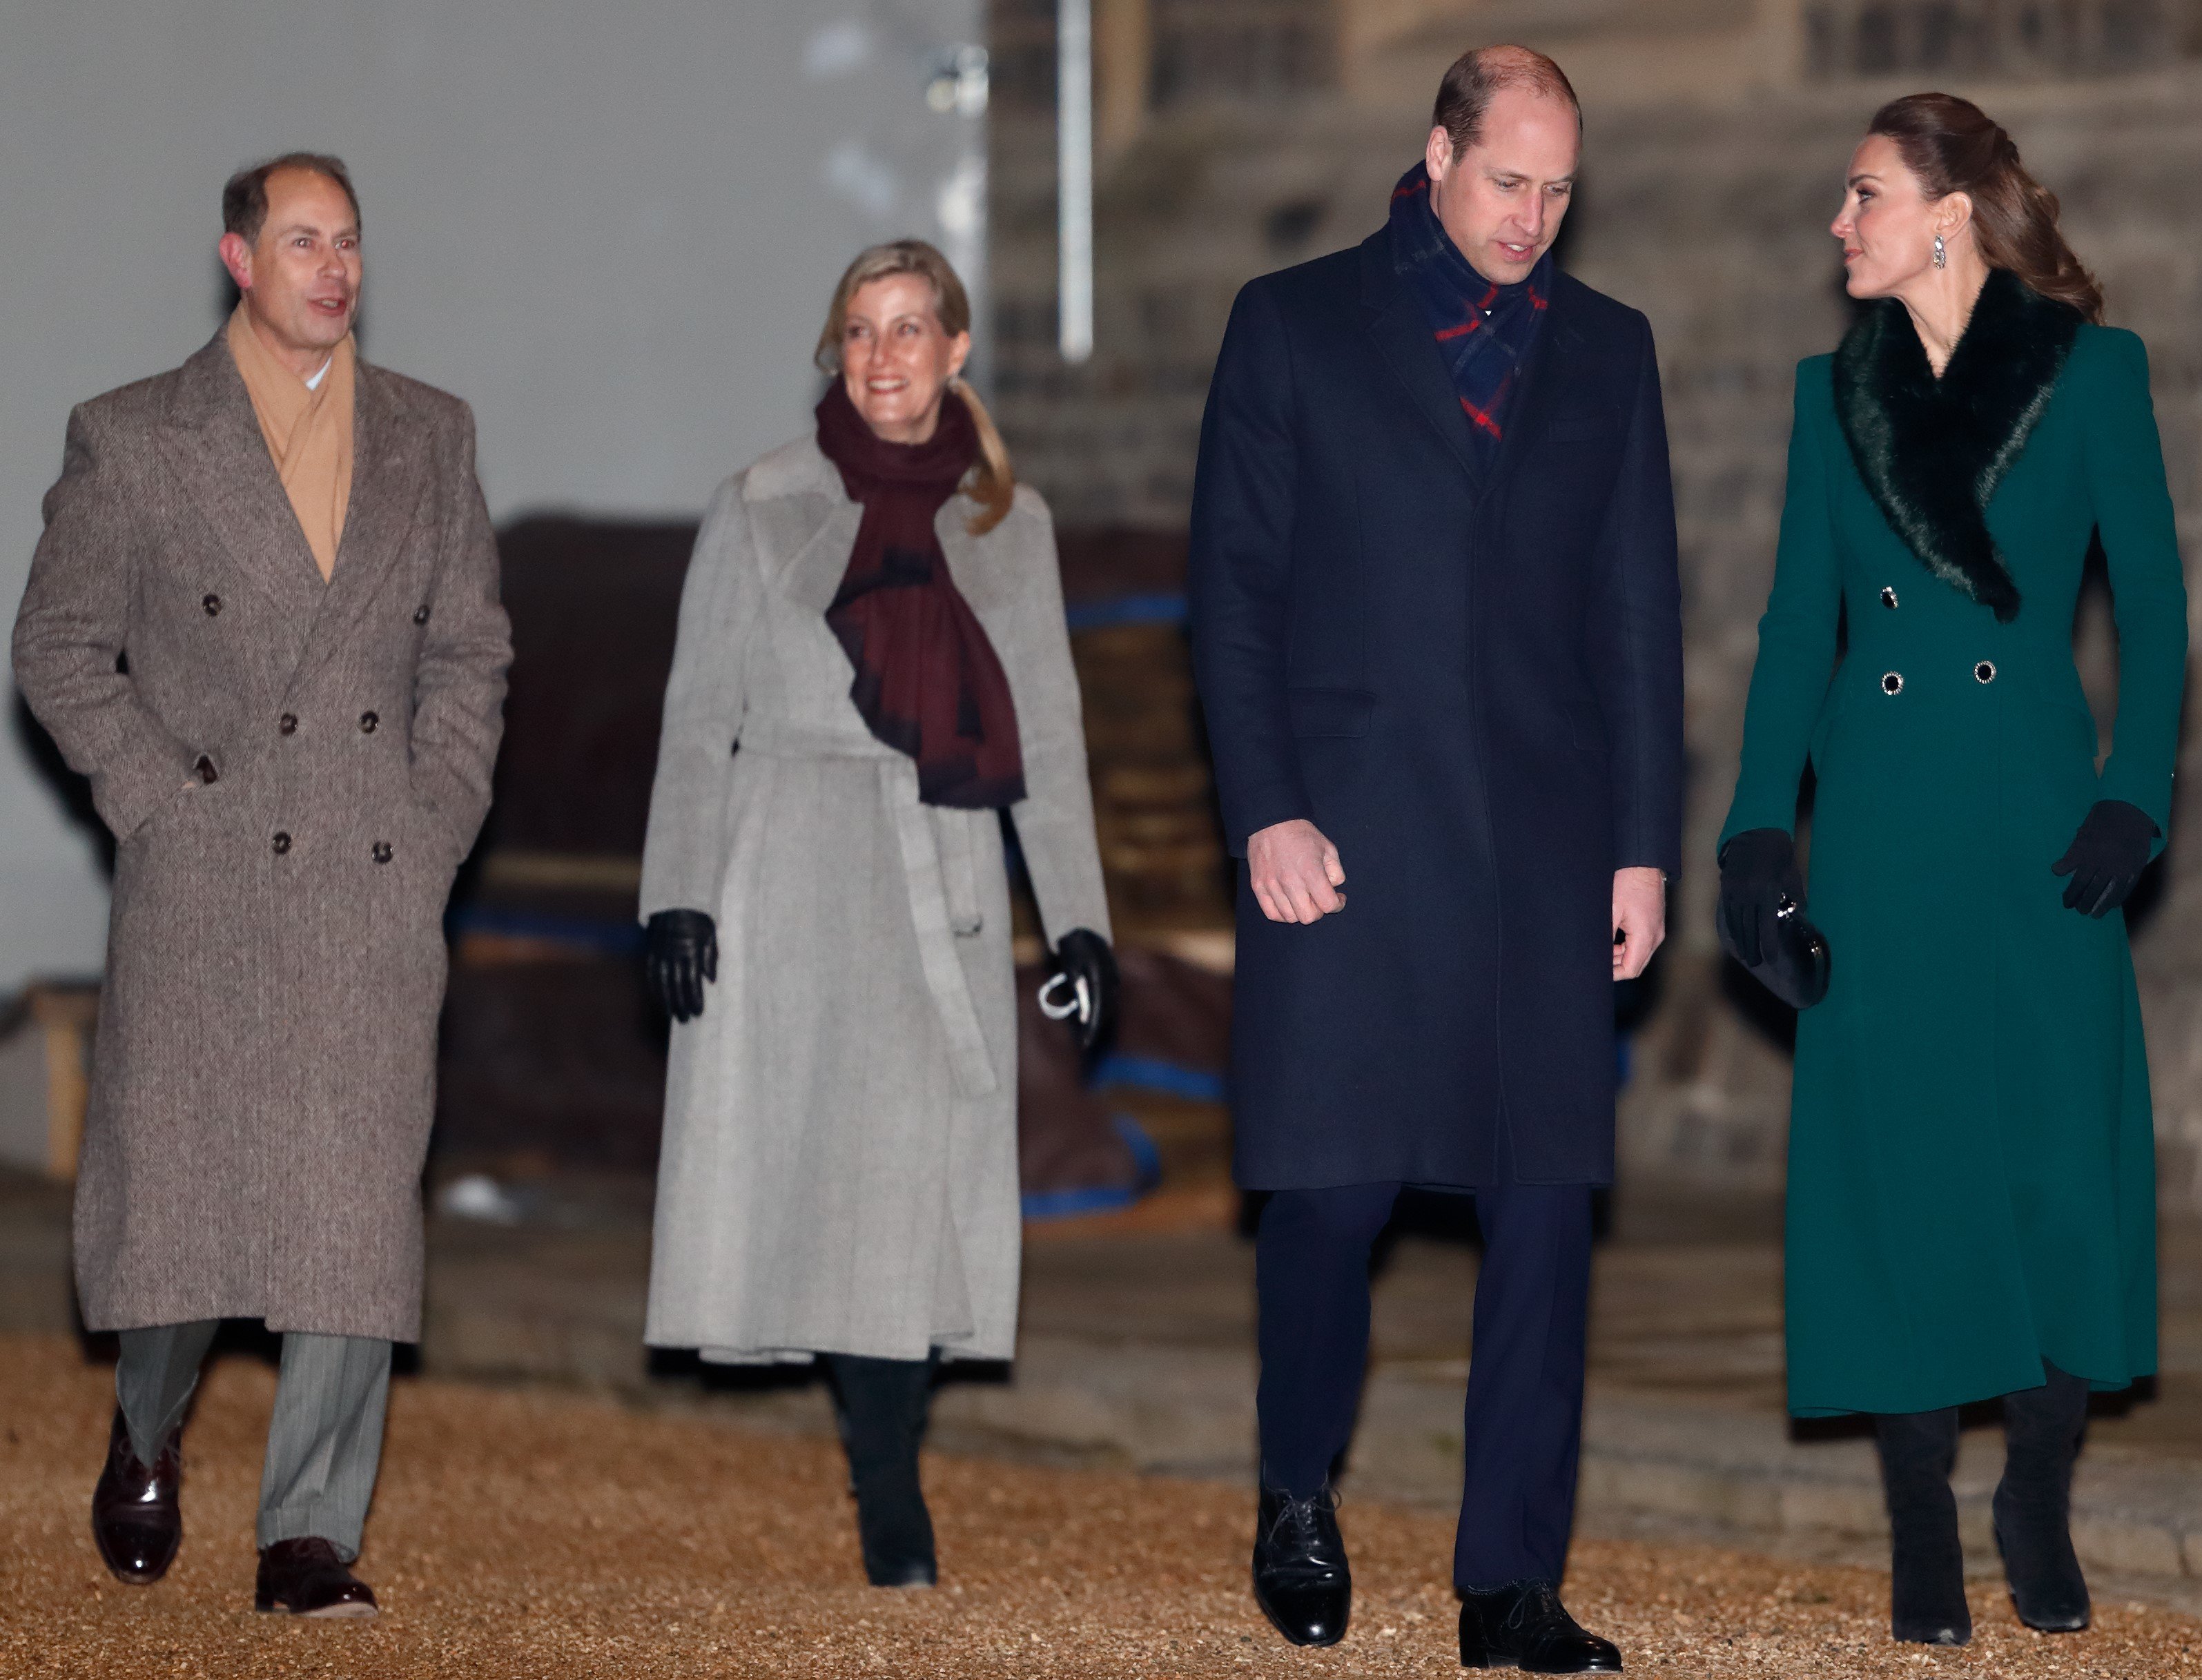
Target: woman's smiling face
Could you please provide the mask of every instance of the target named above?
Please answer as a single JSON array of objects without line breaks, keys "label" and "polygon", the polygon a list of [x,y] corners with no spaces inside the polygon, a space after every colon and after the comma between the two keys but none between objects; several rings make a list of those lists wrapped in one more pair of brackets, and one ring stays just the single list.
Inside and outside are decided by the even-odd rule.
[{"label": "woman's smiling face", "polygon": [[839,347],[843,378],[851,402],[877,435],[890,442],[914,443],[929,440],[936,426],[944,389],[965,363],[971,345],[969,332],[950,335],[943,326],[930,283],[920,274],[896,273],[860,286],[848,303]]}]

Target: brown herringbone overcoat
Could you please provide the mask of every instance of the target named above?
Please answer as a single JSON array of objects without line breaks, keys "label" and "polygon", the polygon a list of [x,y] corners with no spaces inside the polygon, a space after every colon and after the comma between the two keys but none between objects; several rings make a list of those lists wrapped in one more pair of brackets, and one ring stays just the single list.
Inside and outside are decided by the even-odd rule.
[{"label": "brown herringbone overcoat", "polygon": [[354,485],[332,581],[321,580],[221,335],[179,368],[78,407],[14,635],[19,690],[91,790],[118,843],[108,959],[76,1203],[74,1261],[86,1325],[104,1330],[221,1316],[264,1317],[270,1328],[412,1339],[417,1332],[421,1258],[419,1179],[433,1113],[434,1037],[445,977],[440,920],[453,873],[486,813],[509,649],[492,532],[474,474],[472,416],[457,399],[362,362],[357,373]]}]

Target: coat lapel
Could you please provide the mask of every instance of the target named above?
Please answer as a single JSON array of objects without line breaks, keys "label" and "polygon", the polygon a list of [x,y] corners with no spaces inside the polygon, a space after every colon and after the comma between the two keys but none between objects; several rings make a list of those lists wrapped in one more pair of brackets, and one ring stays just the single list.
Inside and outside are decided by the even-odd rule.
[{"label": "coat lapel", "polygon": [[185,363],[159,446],[240,572],[279,608],[285,619],[304,626],[318,611],[326,590],[310,549],[270,455],[249,397],[221,332]]},{"label": "coat lapel", "polygon": [[1986,524],[1986,508],[2047,404],[2081,322],[2077,311],[2033,292],[2013,275],[1992,271],[1965,330],[1938,381],[1902,305],[1888,300],[1869,306],[1841,342],[1832,369],[1834,408],[1860,476],[1888,524],[1929,571],[2007,622],[2020,610],[2020,594]]},{"label": "coat lapel", "polygon": [[751,532],[767,584],[821,619],[837,593],[852,554],[862,509],[847,496],[838,474],[810,438],[775,450],[749,470],[744,491]]},{"label": "coat lapel", "polygon": [[863,513],[859,506],[844,498],[836,502],[821,494],[778,497],[751,510],[761,546],[779,588],[790,598],[821,619],[832,604],[849,566]]},{"label": "coat lapel", "polygon": [[1478,470],[1468,421],[1434,343],[1421,305],[1391,265],[1387,230],[1381,230],[1363,243],[1363,302],[1370,313],[1367,329],[1380,355],[1404,389],[1410,405],[1434,428],[1471,482],[1481,490],[1484,475]]},{"label": "coat lapel", "polygon": [[330,658],[379,594],[402,554],[431,476],[426,430],[381,371],[362,362],[358,369],[354,435],[354,471],[350,500],[333,572],[310,631],[299,674],[301,678]]},{"label": "coat lapel", "polygon": [[1563,378],[1569,351],[1581,340],[1575,328],[1569,277],[1556,272],[1545,321],[1533,337],[1509,402],[1493,483],[1505,483],[1527,441],[1536,435],[1551,388]]}]

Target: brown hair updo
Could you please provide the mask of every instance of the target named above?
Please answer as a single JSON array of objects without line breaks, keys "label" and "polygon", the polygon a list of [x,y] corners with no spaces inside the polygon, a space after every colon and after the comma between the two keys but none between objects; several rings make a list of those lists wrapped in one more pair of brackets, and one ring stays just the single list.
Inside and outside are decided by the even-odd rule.
[{"label": "brown hair updo", "polygon": [[1969,101],[1938,91],[1909,95],[1885,104],[1872,118],[1868,132],[1890,138],[1932,201],[1961,191],[1971,198],[1975,244],[1988,267],[2011,272],[2039,295],[2070,305],[2090,322],[2100,323],[2103,306],[2101,289],[2065,241],[2058,227],[2059,201],[2023,167],[2017,148],[2006,132]]},{"label": "brown hair updo", "polygon": [[[840,347],[851,302],[863,285],[901,273],[917,275],[928,282],[939,323],[951,338],[970,331],[972,314],[968,293],[948,259],[932,244],[918,239],[901,239],[870,247],[852,260],[836,287],[813,359],[820,370],[839,377],[842,368]],[[1010,511],[1016,484],[1007,449],[987,410],[968,383],[959,377],[950,382],[949,392],[963,402],[973,421],[979,442],[979,455],[961,488],[979,507],[967,528],[974,537],[993,529]]]}]

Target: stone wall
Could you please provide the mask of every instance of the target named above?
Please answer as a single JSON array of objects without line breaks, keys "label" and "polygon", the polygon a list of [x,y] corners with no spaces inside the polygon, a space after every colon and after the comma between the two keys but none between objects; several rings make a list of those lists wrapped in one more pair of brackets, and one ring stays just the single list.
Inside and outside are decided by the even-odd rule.
[{"label": "stone wall", "polygon": [[[1480,39],[1527,38],[1568,67],[1587,114],[1587,172],[1561,254],[1587,283],[1645,308],[1658,336],[1682,527],[1691,773],[1688,875],[1680,884],[1657,999],[1640,1034],[1623,1148],[1635,1169],[1760,1186],[1779,1182],[1787,1068],[1779,1015],[1722,970],[1711,931],[1712,846],[1733,781],[1756,623],[1770,576],[1794,366],[1834,344],[1847,316],[1828,221],[1837,207],[1844,162],[1870,111],[1887,97],[1943,85],[1978,100],[2014,132],[2031,167],[2062,195],[2073,242],[2104,279],[2112,316],[2150,343],[2158,414],[2184,542],[2202,542],[2202,7],[2191,0],[1345,0],[1335,10],[1336,71],[1251,92],[1230,85],[1129,98],[1121,81],[1148,66],[1172,9],[1143,8],[1145,60],[1104,62],[1098,103],[1117,112],[1097,189],[1097,353],[1083,368],[1056,356],[1051,58],[1034,46],[1052,6],[997,4],[1026,48],[1000,61],[992,138],[997,413],[1022,468],[1051,499],[1064,526],[1180,527],[1187,509],[1201,403],[1229,303],[1247,277],[1357,241],[1380,221],[1392,180],[1418,152],[1430,91],[1452,54]],[[2202,1210],[2202,851],[2183,792],[2181,839],[2137,923],[2168,1203]],[[2099,600],[2081,614],[2082,666],[2108,737],[2112,638]],[[1234,0],[1233,15],[1311,31],[1307,0]],[[1111,27],[1108,0],[1097,5],[1097,39]]]}]

